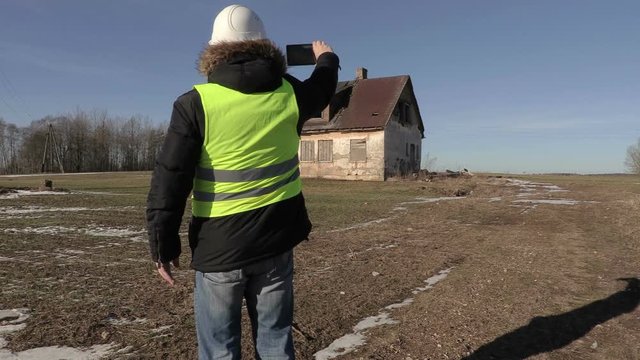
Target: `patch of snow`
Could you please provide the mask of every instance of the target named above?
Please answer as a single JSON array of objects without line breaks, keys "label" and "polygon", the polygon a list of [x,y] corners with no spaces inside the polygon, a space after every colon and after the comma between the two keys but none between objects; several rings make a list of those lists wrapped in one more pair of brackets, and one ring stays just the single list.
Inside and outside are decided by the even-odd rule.
[{"label": "patch of snow", "polygon": [[381,312],[377,315],[368,317],[362,320],[352,328],[356,332],[362,332],[368,329],[381,325],[396,324],[400,322],[396,320],[393,320],[388,312]]},{"label": "patch of snow", "polygon": [[489,202],[497,202],[502,200],[502,197],[491,197],[493,198],[489,198]]},{"label": "patch of snow", "polygon": [[117,351],[116,350],[116,354],[125,354],[132,353],[134,349],[134,347],[132,346],[127,346],[123,348]]},{"label": "patch of snow", "polygon": [[415,294],[431,289],[434,285],[443,280],[446,278],[452,269],[453,268],[447,268],[449,269],[442,270],[436,275],[433,276],[423,281],[427,284],[423,287],[418,287],[413,290],[412,293]]},{"label": "patch of snow", "polygon": [[446,278],[453,268],[449,268],[447,269],[441,270],[438,274],[431,277],[423,281],[427,284],[428,289],[432,288],[434,285],[443,280]]},{"label": "patch of snow", "polygon": [[4,229],[4,233],[10,233],[14,234],[21,233],[28,233],[48,235],[54,235],[62,233],[67,233],[74,232],[77,230],[74,228],[59,226],[54,226],[34,227],[29,226],[24,228],[19,229],[15,228],[10,228]]},{"label": "patch of snow", "polygon": [[414,201],[403,202],[398,205],[400,206],[412,204],[417,204],[434,203],[442,201],[457,200],[464,199],[467,197],[461,196],[459,197],[440,197],[434,198],[420,197],[416,197]]},{"label": "patch of snow", "polygon": [[408,298],[402,301],[402,302],[389,305],[384,308],[390,310],[407,306],[413,303],[414,299],[412,298]]},{"label": "patch of snow", "polygon": [[[315,353],[313,357],[317,360],[325,360],[332,359],[351,352],[357,348],[366,344],[366,331],[371,328],[387,324],[396,324],[400,322],[391,318],[389,312],[380,310],[377,315],[368,317],[360,321],[353,328],[353,332],[345,335],[335,340],[327,347]],[[448,268],[431,277],[424,281],[427,285],[423,288],[418,288],[422,291],[432,288],[435,284],[443,280],[450,272],[452,268]],[[411,304],[413,299],[409,298],[400,303],[392,304],[383,309],[391,310]]]},{"label": "patch of snow", "polygon": [[172,325],[164,325],[166,326],[161,326],[157,328],[151,330],[150,332],[155,334],[158,333],[163,332],[167,330],[168,330],[174,326]]},{"label": "patch of snow", "polygon": [[330,230],[326,232],[330,233],[346,231],[356,229],[367,227],[372,225],[381,223],[395,218],[395,216],[391,217],[390,217],[373,220],[366,222],[353,225],[348,227]]},{"label": "patch of snow", "polygon": [[33,190],[35,191],[29,190],[15,190],[15,192],[8,193],[0,196],[0,199],[14,199],[18,198],[22,196],[29,196],[50,195],[68,195],[70,192],[58,191],[41,191]]},{"label": "patch of snow", "polygon": [[90,195],[110,195],[108,196],[115,195],[126,195],[128,194],[118,193],[107,192],[97,191],[83,191],[75,190],[70,192],[73,194]]},{"label": "patch of snow", "polygon": [[47,212],[69,212],[92,211],[99,211],[110,210],[106,208],[95,208],[77,207],[57,208],[51,207],[31,206],[26,207],[0,207],[0,212],[11,215],[22,214],[27,214]]},{"label": "patch of snow", "polygon": [[366,343],[364,334],[358,333],[352,333],[344,335],[340,338],[333,341],[328,347],[321,350],[315,353],[314,356],[316,360],[325,360],[332,359],[341,355],[346,354],[363,345]]},{"label": "patch of snow", "polygon": [[21,330],[25,328],[26,324],[24,323],[20,323],[22,324],[14,324],[4,325],[0,326],[0,335],[2,335]]},{"label": "patch of snow", "polygon": [[[525,192],[532,193],[537,191],[542,190],[548,193],[561,192],[568,192],[568,190],[562,188],[556,185],[548,183],[544,183],[532,182],[522,180],[514,179],[507,179],[507,186],[517,186],[521,188],[520,191]],[[516,196],[524,197],[528,195],[520,194]]]},{"label": "patch of snow", "polygon": [[81,250],[67,249],[56,249],[56,251],[59,251],[65,254],[78,255],[82,255],[87,254],[86,252]]},{"label": "patch of snow", "polygon": [[5,321],[13,321],[19,319],[20,315],[20,313],[14,310],[0,310],[0,322]]},{"label": "patch of snow", "polygon": [[88,348],[80,349],[63,346],[54,346],[34,348],[16,353],[13,353],[5,349],[0,349],[0,360],[90,360],[103,358],[112,353],[115,348],[115,344],[111,343],[112,344],[96,345]]},{"label": "patch of snow", "polygon": [[83,230],[86,235],[96,236],[119,237],[124,237],[128,236],[135,235],[142,233],[144,231],[137,230],[133,230],[126,228],[97,227],[92,228]]},{"label": "patch of snow", "polygon": [[[110,174],[117,175],[121,175],[121,172],[115,172],[89,172],[67,173],[50,173],[42,174],[44,173],[26,174],[0,175],[0,178],[8,178],[31,177],[37,177],[41,176],[52,177],[70,177],[86,175],[95,175],[106,176]],[[134,176],[139,178],[147,176],[147,175],[142,174]]]},{"label": "patch of snow", "polygon": [[135,236],[128,239],[132,242],[143,243],[147,243],[147,240],[142,236]]},{"label": "patch of snow", "polygon": [[141,259],[129,258],[125,258],[124,260],[133,262],[142,263],[147,263],[151,260],[146,259],[148,260]]},{"label": "patch of snow", "polygon": [[522,213],[520,214],[525,214],[533,210],[539,205],[536,204],[534,204],[530,206],[524,206],[524,210],[520,212]]},{"label": "patch of snow", "polygon": [[365,249],[364,252],[375,250],[384,250],[398,247],[398,245],[396,244],[388,244],[386,245],[382,245]]},{"label": "patch of snow", "polygon": [[[103,358],[111,354],[115,350],[116,344],[95,345],[91,347],[78,349],[64,346],[53,346],[34,348],[19,352],[14,353],[6,349],[7,343],[3,337],[0,337],[0,360],[90,360]],[[20,308],[22,309],[0,310],[0,312],[12,312],[19,317],[10,321],[6,321],[9,325],[0,326],[0,335],[22,330],[26,325],[25,321],[29,318],[30,309]]]},{"label": "patch of snow", "polygon": [[148,320],[144,318],[135,318],[131,320],[124,318],[109,318],[107,321],[111,324],[117,326],[127,325],[138,324],[142,324],[147,322]]},{"label": "patch of snow", "polygon": [[[392,213],[399,211],[408,211],[406,205],[410,205],[430,203],[436,203],[442,201],[453,200],[457,200],[467,198],[462,196],[460,197],[440,197],[436,198],[420,197],[416,197],[414,201],[401,202],[393,207],[389,212]],[[344,228],[340,228],[327,231],[327,233],[339,232],[357,229],[367,227],[372,225],[377,224],[390,220],[397,218],[399,216],[395,215],[393,216],[387,217],[373,220],[362,223],[355,224]]]},{"label": "patch of snow", "polygon": [[516,203],[539,204],[564,205],[575,205],[583,203],[597,203],[597,201],[586,201],[566,199],[527,199],[523,200],[515,200],[512,202]]},{"label": "patch of snow", "polygon": [[30,310],[25,308],[19,308],[17,309],[1,310],[6,316],[11,315],[9,318],[12,320],[6,320],[2,322],[7,325],[0,326],[0,334],[6,334],[12,332],[18,331],[26,327],[25,321],[30,317]]},{"label": "patch of snow", "polygon": [[536,191],[536,189],[532,187],[528,186],[524,186],[519,190],[522,192],[527,192],[531,193]]},{"label": "patch of snow", "polygon": [[553,184],[545,183],[533,182],[524,180],[507,178],[506,180],[509,186],[544,186],[551,185]]},{"label": "patch of snow", "polygon": [[27,233],[47,235],[78,233],[100,237],[125,237],[144,233],[144,230],[133,230],[129,228],[119,228],[107,227],[93,226],[85,228],[77,228],[58,226],[30,227],[29,226],[21,229],[15,228],[9,228],[2,230],[6,233],[18,234],[19,233]]}]

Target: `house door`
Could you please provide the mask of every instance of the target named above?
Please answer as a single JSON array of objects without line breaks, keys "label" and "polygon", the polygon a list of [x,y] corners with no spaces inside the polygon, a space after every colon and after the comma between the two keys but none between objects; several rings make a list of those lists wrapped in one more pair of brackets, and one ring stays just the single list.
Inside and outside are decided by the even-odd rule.
[{"label": "house door", "polygon": [[410,152],[409,165],[410,163],[409,169],[411,172],[415,171],[416,167],[416,163],[415,165],[416,159],[416,149],[414,144],[411,144],[410,147]]}]

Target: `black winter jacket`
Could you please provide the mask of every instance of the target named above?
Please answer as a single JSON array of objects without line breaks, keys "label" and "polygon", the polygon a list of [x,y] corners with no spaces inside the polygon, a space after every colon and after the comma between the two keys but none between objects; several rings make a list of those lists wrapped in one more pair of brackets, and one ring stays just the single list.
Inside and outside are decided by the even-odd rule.
[{"label": "black winter jacket", "polygon": [[[292,198],[254,210],[222,217],[210,218],[192,217],[189,226],[189,244],[192,251],[192,268],[204,272],[230,271],[289,250],[308,237],[311,227],[302,193]],[[179,230],[187,199],[192,189],[195,170],[203,143],[204,124],[205,118],[202,103],[198,91],[192,90],[180,96],[175,102],[168,131],[154,170],[147,202],[146,212],[151,256],[154,261],[170,262],[181,254]],[[334,53],[326,53],[320,56],[310,78],[302,82],[285,73],[284,58],[279,50],[272,44],[258,41],[240,49],[216,49],[211,47],[202,54],[200,68],[208,73],[208,81],[245,93],[267,92],[277,89],[284,78],[293,85],[299,111],[298,128],[299,134],[305,121],[326,107],[335,92],[339,59]]]}]

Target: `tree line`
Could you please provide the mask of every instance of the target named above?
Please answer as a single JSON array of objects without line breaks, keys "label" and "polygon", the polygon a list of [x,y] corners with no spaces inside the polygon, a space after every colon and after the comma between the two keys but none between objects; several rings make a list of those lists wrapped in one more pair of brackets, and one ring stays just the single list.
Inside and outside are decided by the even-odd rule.
[{"label": "tree line", "polygon": [[627,151],[627,155],[625,160],[625,164],[629,172],[636,174],[640,174],[640,137],[636,144],[628,147]]},{"label": "tree line", "polygon": [[20,174],[44,172],[85,172],[124,171],[152,170],[157,156],[162,146],[166,130],[166,124],[156,125],[147,118],[137,115],[126,118],[108,116],[106,111],[97,110],[88,112],[78,110],[67,115],[47,116],[24,127],[19,127],[0,118],[0,174]]}]

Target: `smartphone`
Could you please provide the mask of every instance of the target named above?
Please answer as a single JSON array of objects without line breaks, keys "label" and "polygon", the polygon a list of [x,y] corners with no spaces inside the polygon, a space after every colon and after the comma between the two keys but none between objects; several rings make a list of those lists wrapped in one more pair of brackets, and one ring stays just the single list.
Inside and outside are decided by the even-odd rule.
[{"label": "smartphone", "polygon": [[304,65],[314,65],[316,62],[315,56],[313,51],[312,44],[298,44],[286,45],[286,53],[287,63],[289,66]]}]

